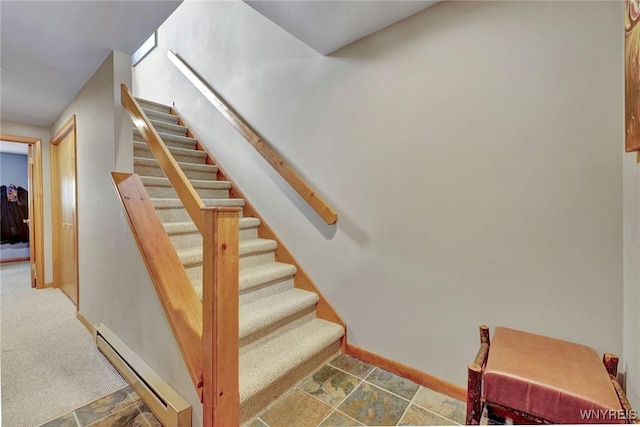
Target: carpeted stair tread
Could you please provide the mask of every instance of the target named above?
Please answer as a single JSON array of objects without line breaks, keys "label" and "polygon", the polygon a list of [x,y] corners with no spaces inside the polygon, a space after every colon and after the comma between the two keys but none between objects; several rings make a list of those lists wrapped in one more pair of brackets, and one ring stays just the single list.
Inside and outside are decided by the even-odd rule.
[{"label": "carpeted stair tread", "polygon": [[173,134],[182,136],[186,136],[187,132],[187,127],[178,124],[174,124],[156,120],[150,119],[150,121],[154,128],[159,132],[163,132],[169,134]]},{"label": "carpeted stair tread", "polygon": [[[166,133],[163,132],[156,129],[158,134],[164,143],[168,146],[173,146],[177,148],[191,149],[195,151],[197,140],[194,138]],[[141,142],[146,142],[143,136],[136,127],[134,129],[134,141]]]},{"label": "carpeted stair tread", "polygon": [[[228,181],[195,180],[189,180],[192,185],[195,189],[230,189],[232,184]],[[168,178],[142,176],[141,179],[143,185],[148,186],[171,187],[172,186]]]},{"label": "carpeted stair tread", "polygon": [[[268,405],[339,351],[340,339],[345,333],[344,326],[314,317],[319,297],[316,293],[295,287],[296,266],[275,261],[277,241],[258,237],[260,222],[258,218],[244,218],[241,210],[239,222],[239,253],[240,257],[239,286],[240,387],[241,415],[248,417]],[[150,199],[198,295],[202,294],[202,237],[159,166],[139,131],[134,128],[134,167],[149,191]],[[232,207],[244,207],[244,199],[228,199],[231,182],[218,180],[218,167],[206,164],[207,152],[196,149],[197,140],[186,135],[191,135],[187,127],[181,125],[177,115],[172,114],[171,107],[143,99],[138,99],[153,126],[200,196],[205,206]]]},{"label": "carpeted stair tread", "polygon": [[[244,199],[202,199],[205,206],[210,207],[244,207]],[[185,208],[179,198],[149,198],[155,208],[157,209],[180,208]]]},{"label": "carpeted stair tread", "polygon": [[240,397],[241,403],[259,393],[273,383],[277,381],[327,347],[341,338],[344,334],[343,326],[320,319],[313,319],[266,342],[240,355]]},{"label": "carpeted stair tread", "polygon": [[[277,242],[273,240],[258,238],[239,242],[239,255],[244,256],[252,254],[261,253],[275,250],[277,247]],[[195,247],[176,250],[183,265],[193,265],[202,263],[203,259],[202,247]]]},{"label": "carpeted stair tread", "polygon": [[242,291],[263,285],[275,281],[288,278],[296,274],[297,270],[294,265],[277,262],[267,264],[240,270],[239,285],[240,292]]},{"label": "carpeted stair tread", "polygon": [[167,114],[171,114],[171,106],[145,99],[136,97],[137,101],[143,109],[143,110],[147,109],[157,111],[163,112]]},{"label": "carpeted stair tread", "polygon": [[144,112],[150,120],[155,120],[174,124],[178,124],[179,118],[177,115],[175,115],[154,110],[143,108]]},{"label": "carpeted stair tread", "polygon": [[277,322],[313,306],[318,302],[319,298],[317,294],[300,289],[293,289],[283,292],[246,304],[240,306],[240,339],[244,338]]},{"label": "carpeted stair tread", "polygon": [[[217,173],[218,167],[214,165],[196,163],[178,162],[178,164],[183,171],[187,170],[208,172]],[[152,167],[156,167],[160,168],[159,164],[155,158],[134,157],[134,166],[136,165]]]},{"label": "carpeted stair tread", "polygon": [[[192,221],[186,221],[184,222],[179,222],[167,223],[163,224],[164,228],[168,235],[184,234],[193,233],[199,233],[195,225]],[[260,225],[260,221],[258,218],[248,217],[244,217],[239,219],[239,228],[240,230],[258,227]]]},{"label": "carpeted stair tread", "polygon": [[[206,152],[192,149],[186,149],[175,147],[167,146],[168,150],[174,155],[181,155],[200,159],[204,160],[207,156]],[[147,146],[146,142],[133,141],[134,149],[150,151],[149,147]]]}]

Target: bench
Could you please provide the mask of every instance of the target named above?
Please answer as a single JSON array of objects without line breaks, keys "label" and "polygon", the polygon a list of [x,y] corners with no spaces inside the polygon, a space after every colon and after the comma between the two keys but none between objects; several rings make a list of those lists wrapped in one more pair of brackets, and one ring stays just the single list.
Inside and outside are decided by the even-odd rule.
[{"label": "bench", "polygon": [[493,341],[489,336],[489,328],[483,324],[480,328],[480,348],[473,363],[468,368],[467,411],[466,424],[478,425],[486,407],[488,419],[524,424],[537,424],[638,423],[637,414],[631,407],[617,379],[618,357],[607,352],[602,360],[594,349],[586,346],[504,327],[495,327]]}]

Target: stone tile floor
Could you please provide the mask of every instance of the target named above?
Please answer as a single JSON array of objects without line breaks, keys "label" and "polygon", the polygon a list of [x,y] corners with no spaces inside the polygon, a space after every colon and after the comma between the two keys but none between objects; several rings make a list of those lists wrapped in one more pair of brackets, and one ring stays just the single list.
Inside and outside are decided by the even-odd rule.
[{"label": "stone tile floor", "polygon": [[41,427],[152,427],[162,427],[162,425],[140,399],[138,395],[128,386],[124,388],[73,411],[58,418],[41,425]]},{"label": "stone tile floor", "polygon": [[[360,426],[415,426],[464,424],[466,412],[465,403],[439,393],[347,355],[339,355],[305,380],[291,392],[246,425],[250,427],[317,427]],[[40,427],[161,427],[160,423],[129,386],[112,394],[45,424]]]},{"label": "stone tile floor", "polygon": [[466,413],[465,403],[439,393],[347,355],[339,355],[305,380],[294,390],[247,424],[248,427],[308,427],[351,426],[404,426],[457,425],[464,424]]}]

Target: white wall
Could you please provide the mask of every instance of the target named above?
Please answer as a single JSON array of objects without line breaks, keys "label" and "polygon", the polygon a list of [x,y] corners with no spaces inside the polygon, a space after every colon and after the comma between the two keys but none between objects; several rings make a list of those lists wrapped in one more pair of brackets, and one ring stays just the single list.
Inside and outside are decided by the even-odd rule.
[{"label": "white wall", "polygon": [[120,82],[131,85],[130,57],[114,51],[107,58],[51,128],[56,129],[74,113],[77,120],[77,165],[79,273],[79,309],[92,324],[104,323],[194,406],[195,418],[201,420],[201,406],[130,229],[114,190],[110,173],[119,169],[115,164],[132,165],[133,149],[125,154],[124,147],[132,147],[132,124],[120,105]]},{"label": "white wall", "polygon": [[45,270],[45,284],[51,284],[53,280],[52,261],[51,216],[51,199],[50,195],[51,191],[50,176],[50,151],[49,144],[50,136],[49,129],[44,127],[7,121],[0,121],[0,132],[4,134],[40,139],[42,148],[42,170],[43,182],[44,246]]},{"label": "white wall", "polygon": [[619,370],[626,373],[625,381],[627,395],[634,408],[640,408],[640,165],[636,161],[637,156],[634,152],[624,155],[624,330],[623,363]]},{"label": "white wall", "polygon": [[[444,2],[323,58],[242,2],[186,2],[159,28],[158,47],[133,70],[136,94],[160,102],[175,101],[196,131],[291,250],[347,322],[352,343],[460,385],[466,385],[466,367],[478,350],[477,324],[504,325],[587,344],[600,351],[622,353],[623,291],[622,199],[623,87],[621,30],[622,2]],[[165,59],[168,48],[180,55],[325,196],[340,216],[337,226],[326,226]]]}]

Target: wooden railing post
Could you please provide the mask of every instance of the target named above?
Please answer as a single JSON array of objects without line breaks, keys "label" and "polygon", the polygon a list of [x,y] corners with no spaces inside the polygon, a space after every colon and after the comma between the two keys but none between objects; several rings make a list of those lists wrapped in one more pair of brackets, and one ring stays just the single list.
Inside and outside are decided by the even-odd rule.
[{"label": "wooden railing post", "polygon": [[225,427],[240,426],[239,373],[239,216],[240,208],[203,208],[203,338],[203,409],[204,427]]}]

